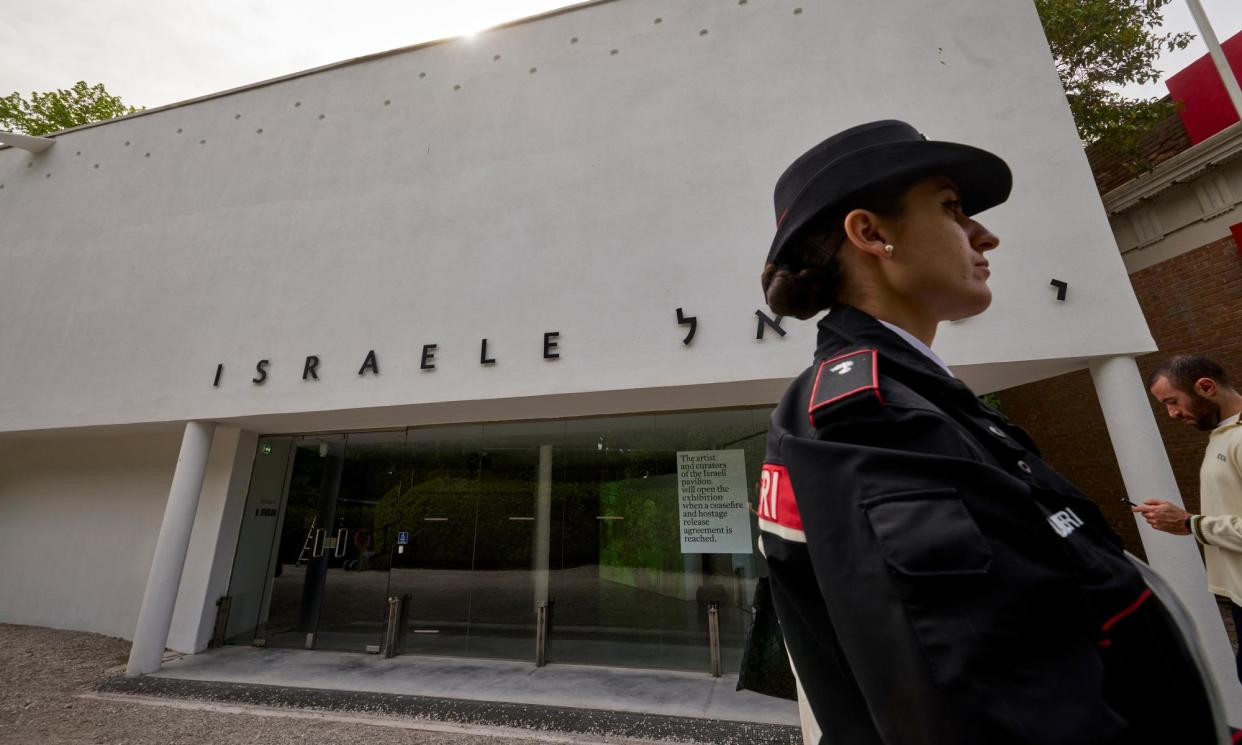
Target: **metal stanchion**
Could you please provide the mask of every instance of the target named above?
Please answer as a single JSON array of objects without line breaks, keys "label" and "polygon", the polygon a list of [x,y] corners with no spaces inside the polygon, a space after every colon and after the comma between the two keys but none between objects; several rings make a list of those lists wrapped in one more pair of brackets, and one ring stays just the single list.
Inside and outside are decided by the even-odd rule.
[{"label": "metal stanchion", "polygon": [[217,612],[212,636],[207,647],[212,648],[216,648],[224,645],[227,632],[228,617],[231,607],[232,596],[222,596],[216,601]]},{"label": "metal stanchion", "polygon": [[398,596],[392,596],[388,598],[388,612],[382,653],[385,658],[390,658],[403,652],[406,628],[408,624],[409,602],[412,597],[408,594]]},{"label": "metal stanchion", "polygon": [[710,656],[711,672],[713,677],[722,677],[721,663],[718,602],[713,601],[708,603],[708,625]]},{"label": "metal stanchion", "polygon": [[550,614],[550,602],[544,601],[537,610],[536,647],[536,666],[541,667],[546,665],[547,634]]}]

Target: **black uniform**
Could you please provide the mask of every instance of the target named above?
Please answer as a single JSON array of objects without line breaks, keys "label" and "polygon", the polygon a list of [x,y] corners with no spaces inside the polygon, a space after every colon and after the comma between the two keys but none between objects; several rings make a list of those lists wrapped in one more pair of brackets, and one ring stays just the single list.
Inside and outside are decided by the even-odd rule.
[{"label": "black uniform", "polygon": [[1216,743],[1206,691],[1166,610],[1148,588],[1094,503],[1043,462],[1027,434],[978,401],[970,390],[873,318],[849,306],[837,306],[821,321],[815,363],[794,381],[773,415],[761,485],[760,525],[778,617],[798,676],[828,745],[1006,743]]}]

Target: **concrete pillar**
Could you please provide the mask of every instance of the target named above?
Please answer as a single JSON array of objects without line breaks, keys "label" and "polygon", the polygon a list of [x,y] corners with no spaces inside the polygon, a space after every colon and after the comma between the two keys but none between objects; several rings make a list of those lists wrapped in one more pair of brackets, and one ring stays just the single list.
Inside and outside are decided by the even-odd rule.
[{"label": "concrete pillar", "polygon": [[[215,601],[229,592],[230,580],[247,500],[252,468],[257,448],[257,437],[255,433],[220,425],[215,430],[177,599],[166,647],[179,652],[196,653],[206,650],[214,629],[218,609]],[[262,550],[266,570],[271,528],[277,517],[257,518],[269,527]],[[236,613],[245,618],[245,611],[234,596],[232,619]],[[259,613],[256,609],[248,618],[252,625]]]},{"label": "concrete pillar", "polygon": [[[1090,364],[1090,370],[1129,498],[1136,503],[1152,498],[1165,499],[1179,505],[1184,505],[1147,397],[1148,393],[1134,359],[1128,355],[1094,359]],[[1195,540],[1189,536],[1176,536],[1151,529],[1141,517],[1135,515],[1140,536],[1150,565],[1169,582],[1194,618],[1202,643],[1226,706],[1230,724],[1242,723],[1242,688],[1237,679],[1232,648],[1213,595],[1207,589],[1206,574]]]},{"label": "concrete pillar", "polygon": [[536,520],[533,553],[534,587],[534,606],[536,611],[548,598],[549,589],[552,468],[553,445],[542,445],[539,449],[538,480],[537,485]]},{"label": "concrete pillar", "polygon": [[193,421],[186,424],[172,484],[154,554],[126,671],[127,676],[135,676],[157,671],[166,645],[211,446],[216,423]]}]

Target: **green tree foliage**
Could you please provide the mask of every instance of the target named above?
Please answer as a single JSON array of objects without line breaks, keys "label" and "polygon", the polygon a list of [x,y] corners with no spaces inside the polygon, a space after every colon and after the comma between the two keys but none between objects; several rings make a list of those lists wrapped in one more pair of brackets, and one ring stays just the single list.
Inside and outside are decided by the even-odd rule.
[{"label": "green tree foliage", "polygon": [[1171,102],[1157,99],[1130,99],[1118,93],[1118,88],[1130,83],[1147,83],[1160,79],[1154,64],[1161,52],[1185,48],[1194,37],[1189,33],[1161,33],[1162,9],[1172,0],[1034,0],[1040,17],[1081,138],[1085,144],[1097,143],[1113,152],[1138,159],[1140,140],[1155,124],[1176,110]]},{"label": "green tree foliage", "polygon": [[72,88],[41,93],[32,92],[28,101],[17,92],[0,98],[0,130],[22,133],[36,136],[132,113],[142,109],[124,105],[120,97],[109,94],[101,83],[90,87],[83,81],[79,81]]}]

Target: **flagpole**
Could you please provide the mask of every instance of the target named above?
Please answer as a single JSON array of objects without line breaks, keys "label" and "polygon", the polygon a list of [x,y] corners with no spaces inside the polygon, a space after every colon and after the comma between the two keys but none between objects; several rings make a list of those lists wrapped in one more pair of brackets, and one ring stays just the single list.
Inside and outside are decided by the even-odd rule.
[{"label": "flagpole", "polygon": [[1242,88],[1227,61],[1207,16],[1199,0],[1185,0],[1193,16],[1215,66],[1238,116],[1242,121]]}]

